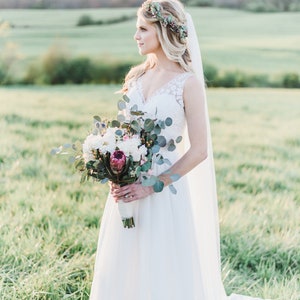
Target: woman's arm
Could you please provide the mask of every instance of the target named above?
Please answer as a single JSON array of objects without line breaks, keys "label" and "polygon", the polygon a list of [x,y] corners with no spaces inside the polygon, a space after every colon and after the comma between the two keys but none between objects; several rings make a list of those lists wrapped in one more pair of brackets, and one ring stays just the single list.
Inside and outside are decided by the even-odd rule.
[{"label": "woman's arm", "polygon": [[183,99],[184,99],[185,110],[190,147],[188,150],[166,173],[159,176],[160,180],[162,180],[166,186],[172,183],[170,176],[173,174],[177,174],[181,177],[185,175],[201,162],[207,158],[207,132],[205,114],[205,100],[203,90],[197,78],[194,76],[187,80],[184,89]]}]

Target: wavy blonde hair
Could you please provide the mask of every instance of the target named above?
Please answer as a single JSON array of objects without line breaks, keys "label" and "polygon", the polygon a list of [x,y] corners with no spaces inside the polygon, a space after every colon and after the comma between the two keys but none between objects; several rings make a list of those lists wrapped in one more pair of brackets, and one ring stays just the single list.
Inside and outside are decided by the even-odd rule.
[{"label": "wavy blonde hair", "polygon": [[[142,16],[146,21],[155,26],[158,38],[159,41],[164,52],[168,59],[179,64],[182,69],[188,72],[191,71],[190,62],[191,61],[189,52],[186,44],[186,40],[181,38],[179,33],[173,31],[167,26],[163,26],[159,20],[147,9],[147,5],[156,2],[160,4],[161,14],[163,17],[172,16],[172,17],[178,25],[186,25],[186,18],[183,5],[177,0],[155,0],[157,1],[148,0],[140,7],[137,13],[137,16]],[[132,68],[125,77],[125,81],[121,92],[127,92],[130,84],[130,82],[143,75],[148,70],[152,68],[157,64],[152,54],[148,54],[145,62]]]}]

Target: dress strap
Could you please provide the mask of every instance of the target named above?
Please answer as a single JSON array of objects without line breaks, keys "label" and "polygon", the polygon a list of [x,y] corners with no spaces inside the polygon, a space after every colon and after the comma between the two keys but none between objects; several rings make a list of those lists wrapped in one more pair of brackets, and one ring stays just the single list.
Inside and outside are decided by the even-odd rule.
[{"label": "dress strap", "polygon": [[174,84],[174,94],[176,101],[180,106],[184,108],[184,106],[183,93],[186,80],[192,76],[193,76],[193,73],[189,72],[185,72],[187,73],[184,73],[180,76],[177,79]]}]

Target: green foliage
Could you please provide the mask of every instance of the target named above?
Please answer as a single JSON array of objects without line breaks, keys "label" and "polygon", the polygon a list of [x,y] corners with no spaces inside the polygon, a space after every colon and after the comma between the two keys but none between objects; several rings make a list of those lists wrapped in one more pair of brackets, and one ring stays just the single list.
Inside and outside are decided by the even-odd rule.
[{"label": "green foliage", "polygon": [[[103,84],[112,83],[122,83],[125,76],[134,63],[133,62],[101,61],[103,62],[91,61],[90,59],[82,57],[76,58],[65,58],[67,56],[58,54],[54,56],[46,55],[41,65],[37,64],[31,65],[23,81],[26,84],[51,84],[49,85],[72,83],[76,84],[91,83]],[[239,70],[222,72],[212,65],[205,65],[204,68],[206,83],[208,87],[274,87],[295,88],[299,88],[299,75],[296,73],[286,73],[274,79],[265,74],[248,74]]]},{"label": "green foliage", "polygon": [[29,84],[49,84],[51,85],[72,83],[76,84],[91,83],[118,83],[122,82],[126,74],[129,70],[132,64],[133,63],[121,62],[109,62],[105,61],[101,62],[95,62],[86,57],[81,57],[69,58],[66,53],[62,51],[59,47],[52,47],[49,51],[43,58],[41,62],[33,63],[29,68],[22,83]]},{"label": "green foliage", "polygon": [[285,74],[283,77],[283,83],[282,81],[283,87],[290,88],[300,88],[300,79],[299,74],[293,73],[289,73],[291,74]]},{"label": "green foliage", "polygon": [[95,21],[91,16],[87,15],[82,15],[79,19],[77,23],[77,26],[81,26],[100,25],[109,25],[113,24],[120,23],[136,18],[136,15],[123,15],[119,17],[102,20]]},{"label": "green foliage", "polygon": [[[116,69],[122,61],[128,70],[131,65],[135,65],[144,59],[138,55],[136,44],[132,38],[135,28],[135,20],[103,26],[92,26],[80,27],[76,26],[76,22],[83,14],[88,15],[94,20],[105,20],[117,18],[123,15],[134,15],[137,9],[106,9],[89,10],[64,10],[64,14],[59,14],[54,10],[41,11],[35,10],[2,10],[0,16],[14,26],[9,30],[5,39],[9,42],[13,42],[19,50],[21,59],[15,60],[13,67],[10,72],[11,83],[18,84],[24,82],[24,74],[29,76],[28,82],[33,82],[30,78],[29,66],[33,65],[31,73],[35,74],[40,69],[43,58],[53,43],[63,43],[67,60],[80,57],[87,58],[95,65],[101,67],[99,71],[95,70],[93,78],[99,78],[98,74],[106,73],[113,78],[113,82],[121,82],[121,75],[117,77],[111,69]],[[256,76],[265,75],[269,77],[269,81],[273,81],[272,86],[277,84],[273,78],[278,78],[277,83],[282,82],[281,74],[294,73],[299,73],[300,58],[298,54],[300,50],[299,31],[300,33],[299,13],[259,14],[236,10],[209,8],[194,8],[187,8],[193,17],[201,46],[204,64],[215,66],[220,74],[238,71],[244,73],[248,76]],[[44,83],[46,76],[39,77],[35,76],[37,83]],[[104,82],[111,82],[107,75]],[[1,49],[5,49],[1,38]],[[9,49],[8,53],[13,53],[13,49]]]},{"label": "green foliage", "polygon": [[90,15],[82,15],[79,19],[77,25],[77,26],[81,26],[94,25],[94,21],[91,17]]}]

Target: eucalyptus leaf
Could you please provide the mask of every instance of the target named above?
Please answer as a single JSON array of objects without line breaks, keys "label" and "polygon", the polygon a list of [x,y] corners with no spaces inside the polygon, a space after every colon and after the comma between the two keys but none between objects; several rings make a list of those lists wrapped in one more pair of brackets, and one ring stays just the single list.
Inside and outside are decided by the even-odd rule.
[{"label": "eucalyptus leaf", "polygon": [[150,138],[152,141],[156,141],[157,139],[157,135],[156,134],[152,134],[151,133]]},{"label": "eucalyptus leaf", "polygon": [[151,175],[151,176],[145,179],[142,179],[142,185],[145,186],[154,186],[156,184],[157,180],[156,176]]},{"label": "eucalyptus leaf", "polygon": [[146,119],[144,122],[144,128],[147,132],[151,132],[154,128],[155,125],[153,120],[151,119]]},{"label": "eucalyptus leaf", "polygon": [[140,166],[136,168],[135,172],[137,177],[139,177],[141,173],[141,166]]},{"label": "eucalyptus leaf", "polygon": [[120,122],[117,120],[113,120],[111,123],[111,127],[118,127],[116,128],[120,127]]},{"label": "eucalyptus leaf", "polygon": [[160,150],[160,146],[158,145],[154,145],[152,148],[152,150],[154,154],[159,152]]},{"label": "eucalyptus leaf", "polygon": [[173,121],[169,116],[167,119],[166,117],[165,124],[167,126],[171,126],[173,122]]},{"label": "eucalyptus leaf", "polygon": [[169,184],[169,188],[172,194],[177,194],[177,191],[175,187],[171,184],[170,186]]},{"label": "eucalyptus leaf", "polygon": [[180,179],[181,176],[178,174],[172,174],[170,177],[170,178],[172,181],[173,182],[174,182]]},{"label": "eucalyptus leaf", "polygon": [[165,129],[165,122],[160,120],[158,123],[158,124],[161,129]]},{"label": "eucalyptus leaf", "polygon": [[129,103],[130,102],[130,98],[126,95],[124,93],[123,97],[122,97],[125,102]]},{"label": "eucalyptus leaf", "polygon": [[182,140],[183,139],[182,136],[178,136],[176,139],[176,143],[180,143]]},{"label": "eucalyptus leaf", "polygon": [[135,105],[133,105],[130,109],[131,113],[132,112],[138,111],[138,107],[135,103]]},{"label": "eucalyptus leaf", "polygon": [[72,144],[68,143],[67,143],[63,145],[63,148],[67,149],[68,148],[72,148]]},{"label": "eucalyptus leaf", "polygon": [[123,133],[122,130],[119,129],[115,131],[115,135],[120,136],[122,136]]},{"label": "eucalyptus leaf", "polygon": [[97,116],[93,116],[94,121],[97,122],[101,122],[101,118],[100,117],[96,115]]},{"label": "eucalyptus leaf", "polygon": [[134,119],[131,123],[131,128],[137,132],[140,132],[141,129],[139,123],[135,120]]},{"label": "eucalyptus leaf", "polygon": [[124,122],[125,120],[125,116],[122,114],[118,114],[117,119],[119,122]]},{"label": "eucalyptus leaf", "polygon": [[170,161],[170,160],[165,158],[164,160],[163,158],[163,162],[168,165],[171,166],[172,165]]},{"label": "eucalyptus leaf", "polygon": [[161,147],[165,147],[167,143],[166,138],[163,136],[158,136],[157,139],[158,145]]},{"label": "eucalyptus leaf", "polygon": [[157,180],[153,186],[154,191],[157,192],[157,193],[162,191],[164,187],[164,183],[162,181],[158,180]]},{"label": "eucalyptus leaf", "polygon": [[51,149],[50,153],[51,155],[55,155],[60,153],[60,149],[58,148],[55,148]]},{"label": "eucalyptus leaf", "polygon": [[170,151],[171,152],[175,150],[176,148],[175,143],[174,145],[174,141],[175,140],[171,139],[168,144],[168,149],[167,147],[168,151]]},{"label": "eucalyptus leaf", "polygon": [[164,160],[161,158],[159,159],[155,162],[159,165],[160,165],[164,164]]},{"label": "eucalyptus leaf", "polygon": [[154,128],[154,130],[153,130],[155,134],[159,135],[161,133],[161,129],[159,125],[157,124]]},{"label": "eucalyptus leaf", "polygon": [[176,147],[174,144],[170,144],[168,147],[168,151],[172,152],[173,151],[177,148]]},{"label": "eucalyptus leaf", "polygon": [[102,184],[109,182],[108,181],[110,180],[107,178],[105,178],[100,181]]},{"label": "eucalyptus leaf", "polygon": [[70,156],[69,159],[69,163],[71,163],[71,164],[75,161],[75,157],[74,156]]},{"label": "eucalyptus leaf", "polygon": [[126,109],[126,102],[122,100],[119,100],[118,103],[118,108],[119,110],[123,110]]},{"label": "eucalyptus leaf", "polygon": [[151,163],[152,162],[148,161],[141,166],[141,171],[144,172],[148,171],[151,167]]}]

